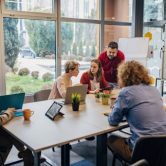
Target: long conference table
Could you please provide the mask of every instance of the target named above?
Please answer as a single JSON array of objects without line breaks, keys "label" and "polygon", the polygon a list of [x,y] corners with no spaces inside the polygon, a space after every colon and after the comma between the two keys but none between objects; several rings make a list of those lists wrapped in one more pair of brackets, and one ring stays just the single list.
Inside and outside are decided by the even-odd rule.
[{"label": "long conference table", "polygon": [[34,115],[32,116],[30,121],[24,121],[23,117],[16,117],[10,121],[10,122],[3,126],[4,129],[18,140],[21,142],[31,150],[33,151],[34,155],[34,166],[40,166],[39,159],[39,154],[41,151],[52,147],[59,146],[61,147],[61,166],[70,166],[70,155],[69,144],[74,141],[84,139],[92,136],[96,136],[96,166],[107,166],[107,133],[115,131],[128,125],[126,123],[122,123],[117,126],[110,126],[108,122],[108,117],[103,114],[104,112],[110,110],[109,105],[103,105],[95,101],[94,95],[87,95],[85,104],[80,105],[79,111],[76,112],[72,111],[72,105],[64,105],[61,110],[62,114],[63,112],[65,116],[57,118],[53,121],[46,117],[45,114],[49,107],[50,107],[54,100],[49,100],[38,102],[24,104],[23,108],[29,108],[34,111]]}]

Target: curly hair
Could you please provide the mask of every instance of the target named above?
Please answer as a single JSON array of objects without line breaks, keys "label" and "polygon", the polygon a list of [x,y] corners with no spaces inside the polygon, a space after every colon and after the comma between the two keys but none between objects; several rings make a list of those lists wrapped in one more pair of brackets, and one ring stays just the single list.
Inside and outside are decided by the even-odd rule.
[{"label": "curly hair", "polygon": [[[97,59],[93,59],[92,58],[91,63],[93,62],[97,64],[98,66],[98,70],[96,76],[96,81],[99,82],[100,82],[101,77],[102,73],[102,71],[101,62]],[[94,76],[91,72],[91,70],[89,70],[89,74],[90,80],[93,80],[94,78]]]},{"label": "curly hair", "polygon": [[150,78],[148,72],[148,71],[143,65],[136,61],[132,60],[133,61],[129,61],[125,62],[120,65],[119,64],[118,71],[118,82],[121,87],[124,87],[129,86],[142,84],[149,85],[150,83]]},{"label": "curly hair", "polygon": [[71,60],[70,60],[66,62],[65,65],[65,72],[68,73],[69,73],[70,70],[74,70],[78,65],[79,67],[79,63],[75,61]]}]

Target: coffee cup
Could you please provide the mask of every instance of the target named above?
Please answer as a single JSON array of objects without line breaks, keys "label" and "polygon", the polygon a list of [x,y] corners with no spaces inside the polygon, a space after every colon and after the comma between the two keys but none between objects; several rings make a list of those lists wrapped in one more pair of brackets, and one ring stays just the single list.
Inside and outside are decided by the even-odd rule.
[{"label": "coffee cup", "polygon": [[23,111],[24,119],[25,121],[29,121],[31,116],[34,114],[34,111],[31,111],[31,109],[24,109]]}]

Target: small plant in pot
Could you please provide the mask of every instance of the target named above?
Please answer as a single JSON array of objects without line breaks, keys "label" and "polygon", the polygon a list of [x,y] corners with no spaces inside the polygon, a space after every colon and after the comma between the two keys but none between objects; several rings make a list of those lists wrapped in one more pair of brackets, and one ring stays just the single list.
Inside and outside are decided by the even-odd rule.
[{"label": "small plant in pot", "polygon": [[103,105],[108,105],[109,103],[110,94],[108,94],[103,93],[101,94],[102,102]]},{"label": "small plant in pot", "polygon": [[71,97],[72,97],[72,107],[73,111],[78,111],[79,109],[80,101],[80,97],[81,97],[79,93],[73,93]]},{"label": "small plant in pot", "polygon": [[97,93],[95,95],[96,102],[99,102],[100,100],[100,95],[101,94]]}]

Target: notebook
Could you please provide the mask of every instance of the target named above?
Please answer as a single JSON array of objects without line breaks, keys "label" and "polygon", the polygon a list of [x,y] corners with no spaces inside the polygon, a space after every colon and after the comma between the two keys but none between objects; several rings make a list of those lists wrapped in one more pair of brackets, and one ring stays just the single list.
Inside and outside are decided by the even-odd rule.
[{"label": "notebook", "polygon": [[85,100],[87,92],[88,85],[86,84],[78,84],[80,85],[71,86],[73,87],[68,87],[66,91],[66,95],[65,99],[60,101],[61,105],[62,103],[65,104],[71,104],[72,102],[72,98],[71,100],[72,93],[79,93],[81,97],[80,100],[80,104],[86,103],[85,102]]},{"label": "notebook", "polygon": [[16,93],[18,94],[13,94],[0,96],[0,114],[9,108],[15,108],[19,113],[21,108],[22,109],[23,104],[25,95],[25,93]]}]

